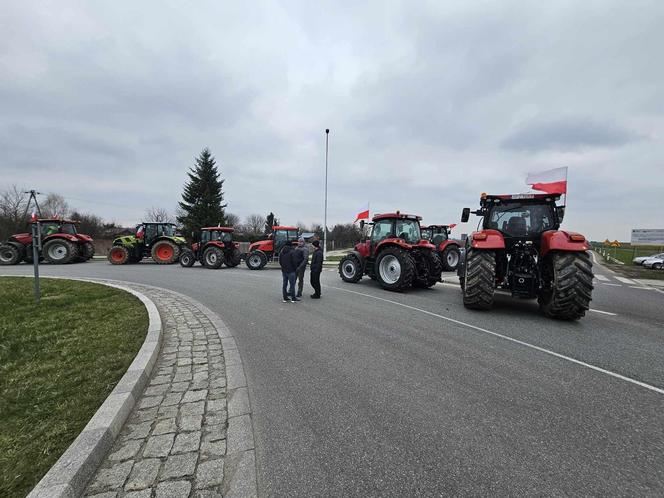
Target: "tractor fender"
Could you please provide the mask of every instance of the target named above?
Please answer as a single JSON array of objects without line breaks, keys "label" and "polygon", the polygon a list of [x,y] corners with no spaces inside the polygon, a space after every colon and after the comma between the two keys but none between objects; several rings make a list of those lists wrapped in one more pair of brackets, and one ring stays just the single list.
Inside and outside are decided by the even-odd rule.
[{"label": "tractor fender", "polygon": [[9,241],[14,241],[22,245],[28,245],[32,243],[32,238],[31,234],[27,233],[20,233],[11,236]]},{"label": "tractor fender", "polygon": [[407,243],[401,239],[397,238],[388,238],[380,242],[376,247],[376,254],[381,250],[388,246],[398,246],[406,250],[411,250],[413,247],[413,245]]},{"label": "tractor fender", "polygon": [[210,241],[205,245],[205,249],[212,246],[217,247],[223,250],[225,248],[225,244],[223,242],[217,241]]},{"label": "tractor fender", "polygon": [[548,252],[553,251],[580,252],[590,250],[590,245],[584,236],[575,232],[549,230],[543,233],[541,237],[541,243],[540,248],[541,256],[545,256]]},{"label": "tractor fender", "polygon": [[432,251],[436,249],[435,245],[424,239],[422,239],[415,245],[410,247],[416,247],[418,248],[432,250]]},{"label": "tractor fender", "polygon": [[359,243],[355,245],[353,253],[355,253],[360,257],[364,259],[369,257],[370,253],[370,240],[368,240],[364,242],[359,242]]},{"label": "tractor fender", "polygon": [[354,256],[360,263],[362,267],[363,268],[364,268],[366,257],[361,253],[357,250],[353,250],[348,253],[349,256]]},{"label": "tractor fender", "polygon": [[438,248],[439,251],[442,252],[448,247],[451,246],[455,246],[459,249],[461,249],[461,246],[457,241],[453,240],[447,240],[442,242],[441,242]]},{"label": "tractor fender", "polygon": [[64,239],[70,242],[77,243],[79,242],[79,239],[75,236],[69,234],[65,234],[59,233],[60,234],[55,234],[48,236],[43,239],[43,242],[49,241],[55,239]]},{"label": "tractor fender", "polygon": [[496,230],[490,229],[487,229],[473,232],[469,237],[470,247],[474,249],[483,249],[488,250],[505,249],[505,241],[502,233]]},{"label": "tractor fender", "polygon": [[175,237],[161,236],[156,238],[152,241],[151,246],[153,246],[158,242],[163,241],[167,241],[172,243],[176,245],[177,246],[181,246],[185,243],[183,238]]}]

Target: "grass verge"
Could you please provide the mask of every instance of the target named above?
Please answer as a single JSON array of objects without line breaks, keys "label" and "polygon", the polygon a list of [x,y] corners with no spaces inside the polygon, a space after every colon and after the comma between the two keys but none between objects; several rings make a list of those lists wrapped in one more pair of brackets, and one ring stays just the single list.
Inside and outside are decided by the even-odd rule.
[{"label": "grass verge", "polygon": [[55,462],[82,430],[125,372],[140,348],[147,332],[148,318],[146,309],[137,298],[122,291],[97,284],[62,280],[42,279],[42,302],[38,307],[33,300],[33,278],[0,277],[0,445],[0,497],[25,496]]}]

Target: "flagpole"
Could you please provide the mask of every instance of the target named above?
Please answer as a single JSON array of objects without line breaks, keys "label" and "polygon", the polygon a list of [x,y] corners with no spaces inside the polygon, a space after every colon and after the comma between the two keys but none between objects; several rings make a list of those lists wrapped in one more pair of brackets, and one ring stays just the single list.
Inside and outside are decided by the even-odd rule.
[{"label": "flagpole", "polygon": [[329,139],[329,129],[324,130],[326,134],[325,151],[325,182],[324,221],[324,237],[323,258],[324,262],[326,260],[327,250],[327,213],[328,179],[328,161]]}]

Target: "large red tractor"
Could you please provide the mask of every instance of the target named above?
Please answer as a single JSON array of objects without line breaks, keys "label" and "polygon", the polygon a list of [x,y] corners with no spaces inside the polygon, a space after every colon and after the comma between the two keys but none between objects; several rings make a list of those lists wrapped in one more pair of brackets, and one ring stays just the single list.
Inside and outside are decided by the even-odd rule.
[{"label": "large red tractor", "polygon": [[[458,269],[464,304],[467,308],[485,310],[492,307],[495,289],[503,289],[520,298],[537,298],[542,311],[549,317],[568,320],[580,319],[589,308],[593,286],[592,262],[588,252],[590,245],[584,236],[577,233],[559,230],[564,214],[564,207],[556,204],[560,194],[481,195],[480,208],[472,213],[483,217],[482,229],[471,234],[466,240],[465,251]],[[462,222],[468,221],[471,210],[465,207],[462,216]]]},{"label": "large red tractor", "polygon": [[239,248],[239,243],[233,241],[233,235],[234,229],[229,227],[208,227],[201,229],[200,233],[195,236],[195,241],[190,248],[184,248],[180,255],[180,264],[184,267],[192,267],[197,260],[206,268],[217,269],[224,264],[228,267],[235,267],[241,262],[241,254]]},{"label": "large red tractor", "polygon": [[398,211],[393,213],[375,215],[372,220],[372,231],[369,239],[356,245],[354,251],[343,257],[339,264],[339,273],[344,282],[357,283],[365,274],[378,281],[383,288],[394,291],[402,291],[412,286],[423,287],[430,287],[441,280],[442,265],[435,246],[422,238],[420,228],[420,216],[402,214]]},{"label": "large red tractor", "polygon": [[431,225],[422,227],[422,236],[436,246],[443,266],[443,271],[456,271],[460,258],[461,250],[461,246],[459,242],[450,238],[451,231],[457,224],[449,225]]},{"label": "large red tractor", "polygon": [[285,245],[294,243],[298,240],[299,232],[297,227],[287,226],[274,226],[273,231],[266,240],[263,240],[250,244],[248,252],[245,257],[246,266],[252,270],[260,270],[270,261],[277,260],[282,249]]},{"label": "large red tractor", "polygon": [[[39,255],[40,262],[43,259],[52,264],[63,264],[87,261],[93,257],[94,253],[93,239],[87,235],[78,233],[76,227],[77,222],[55,218],[38,220],[41,232],[42,249]],[[9,240],[0,245],[0,265],[14,265],[24,261],[31,264],[33,260],[32,233],[20,233],[11,236]]]}]

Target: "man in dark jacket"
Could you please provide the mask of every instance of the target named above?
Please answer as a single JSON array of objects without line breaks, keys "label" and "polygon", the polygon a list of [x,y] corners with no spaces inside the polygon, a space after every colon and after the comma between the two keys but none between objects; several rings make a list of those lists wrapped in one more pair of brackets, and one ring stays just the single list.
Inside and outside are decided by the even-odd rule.
[{"label": "man in dark jacket", "polygon": [[314,294],[310,295],[312,299],[320,299],[321,293],[320,275],[323,267],[323,253],[319,240],[312,241],[314,248],[310,270],[310,280],[311,284],[314,289]]},{"label": "man in dark jacket", "polygon": [[296,272],[297,284],[297,292],[296,297],[301,297],[303,289],[305,272],[308,261],[309,251],[306,245],[304,238],[300,237],[298,240],[298,246],[294,249],[295,253]]},{"label": "man in dark jacket", "polygon": [[[279,262],[281,267],[283,283],[282,288],[283,302],[296,302],[300,300],[295,297],[295,290],[296,268],[297,268],[294,257],[294,251],[292,246],[289,242],[282,250],[279,257]],[[286,288],[290,285],[290,289]]]}]

